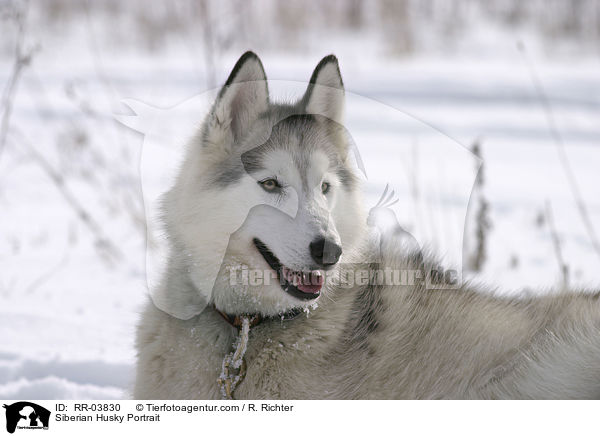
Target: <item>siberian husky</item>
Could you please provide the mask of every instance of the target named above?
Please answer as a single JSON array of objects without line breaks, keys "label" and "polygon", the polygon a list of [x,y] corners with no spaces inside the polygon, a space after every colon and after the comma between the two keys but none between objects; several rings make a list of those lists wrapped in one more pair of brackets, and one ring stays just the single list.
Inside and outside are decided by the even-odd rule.
[{"label": "siberian husky", "polygon": [[[336,56],[326,56],[316,67],[303,97],[294,104],[272,103],[262,62],[250,51],[239,59],[196,137],[190,142],[185,159],[173,187],[163,197],[164,222],[170,243],[169,264],[160,286],[166,308],[150,300],[141,317],[137,334],[138,363],[133,396],[138,399],[487,399],[600,398],[600,302],[597,293],[560,293],[536,298],[502,299],[464,283],[452,289],[432,289],[424,278],[438,266],[400,241],[398,231],[374,233],[361,199],[360,178],[351,154],[348,135],[343,126],[344,88]],[[346,271],[372,276],[375,271],[409,271],[412,279],[402,283],[368,279],[350,284],[338,278]],[[227,240],[225,256],[215,256],[216,246]],[[254,271],[265,272],[258,280],[251,280]]]}]

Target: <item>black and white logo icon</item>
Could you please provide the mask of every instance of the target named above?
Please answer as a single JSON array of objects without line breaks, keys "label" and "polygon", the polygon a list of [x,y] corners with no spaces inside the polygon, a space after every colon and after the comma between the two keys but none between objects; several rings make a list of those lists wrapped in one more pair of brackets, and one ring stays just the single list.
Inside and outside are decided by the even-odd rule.
[{"label": "black and white logo icon", "polygon": [[16,429],[48,429],[51,412],[43,407],[31,402],[22,401],[7,405],[2,405],[6,410],[6,430],[10,433],[14,433]]}]

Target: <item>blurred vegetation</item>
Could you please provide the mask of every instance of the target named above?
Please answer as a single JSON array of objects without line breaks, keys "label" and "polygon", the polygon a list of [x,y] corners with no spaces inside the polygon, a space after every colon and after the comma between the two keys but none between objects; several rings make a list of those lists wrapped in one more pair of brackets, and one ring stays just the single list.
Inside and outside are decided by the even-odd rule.
[{"label": "blurred vegetation", "polygon": [[[86,15],[92,14],[95,20],[104,20],[110,30],[102,36],[121,48],[142,47],[150,51],[162,49],[172,40],[205,40],[219,50],[255,48],[278,50],[302,50],[323,42],[323,35],[334,37],[352,34],[369,34],[378,38],[387,53],[394,55],[404,55],[433,48],[443,51],[452,51],[468,31],[489,24],[510,29],[522,29],[538,38],[546,49],[551,51],[558,41],[571,40],[578,49],[599,53],[600,49],[600,0],[323,0],[288,1],[272,0],[177,0],[173,1],[121,0],[99,0],[93,1],[71,0],[39,0],[29,4],[38,26],[44,26],[54,33],[65,32],[65,26],[84,22]],[[25,0],[2,1],[2,9]],[[2,47],[7,49],[13,45],[4,41]]]}]

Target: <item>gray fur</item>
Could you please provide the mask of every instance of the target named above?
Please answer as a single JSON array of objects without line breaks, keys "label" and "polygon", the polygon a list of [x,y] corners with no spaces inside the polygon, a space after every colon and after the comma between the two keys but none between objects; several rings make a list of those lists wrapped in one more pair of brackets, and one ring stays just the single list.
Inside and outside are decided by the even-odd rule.
[{"label": "gray fur", "polygon": [[[249,373],[234,395],[238,399],[444,399],[536,399],[600,398],[600,309],[597,296],[582,294],[557,295],[519,301],[497,298],[466,287],[453,291],[429,291],[420,286],[342,289],[338,289],[308,317],[301,317],[283,324],[276,320],[266,321],[251,330],[250,344],[246,357]],[[165,314],[149,303],[138,336],[138,349],[142,350],[134,396],[139,399],[220,399],[216,383],[222,358],[229,350],[236,331],[210,309],[190,321],[180,321]],[[391,252],[382,255],[393,258],[403,254]]]},{"label": "gray fur", "polygon": [[[465,399],[600,398],[600,302],[598,293],[563,293],[524,299],[503,299],[467,283],[455,290],[428,290],[421,279],[410,285],[369,285],[347,288],[330,284],[322,291],[317,308],[283,323],[275,314],[296,307],[309,307],[283,294],[280,288],[242,289],[232,287],[219,275],[210,301],[226,313],[262,312],[266,320],[251,329],[246,357],[247,375],[233,395],[238,399]],[[342,262],[346,265],[365,265],[371,270],[388,268],[427,271],[435,266],[427,256],[408,255],[390,234],[377,241],[370,234],[357,188],[359,180],[344,158],[346,144],[338,129],[328,130],[327,123],[318,123],[319,114],[308,117],[296,113],[301,107],[269,104],[270,109],[250,116],[255,125],[248,125],[248,135],[228,135],[228,126],[211,124],[210,115],[198,140],[193,141],[177,182],[165,198],[165,218],[173,250],[162,287],[172,306],[183,310],[199,304],[198,282],[210,253],[211,236],[217,234],[228,204],[225,195],[243,187],[245,174],[264,171],[271,153],[284,150],[305,178],[297,190],[300,201],[308,201],[306,172],[312,169],[311,156],[322,152],[336,173],[348,173],[349,184],[344,181],[334,201],[317,206],[301,203],[301,207],[316,215],[326,209],[343,249]],[[148,301],[137,330],[138,363],[133,395],[137,399],[221,399],[217,383],[223,358],[230,350],[237,331],[209,305],[200,313],[189,312],[189,319],[175,318]],[[260,258],[247,243],[243,228],[230,239],[229,247],[239,255],[226,254],[225,263],[246,255],[249,262]],[[342,85],[341,77],[334,81],[338,62],[328,56],[311,80]],[[312,230],[310,218],[299,213],[282,224],[298,227],[298,235]],[[321,95],[316,100],[330,116],[338,116],[342,111]],[[198,208],[194,202],[221,197],[225,203]],[[278,253],[288,250],[302,256],[301,246],[278,247]],[[267,235],[281,230],[265,223]],[[216,138],[223,141],[228,151],[219,150]],[[247,184],[248,195],[253,195],[254,182]],[[305,110],[311,97],[306,97],[301,102]],[[319,78],[319,71],[335,76]],[[245,169],[242,155],[247,152]],[[314,85],[309,92],[320,92]],[[211,213],[220,214],[210,221]]]}]

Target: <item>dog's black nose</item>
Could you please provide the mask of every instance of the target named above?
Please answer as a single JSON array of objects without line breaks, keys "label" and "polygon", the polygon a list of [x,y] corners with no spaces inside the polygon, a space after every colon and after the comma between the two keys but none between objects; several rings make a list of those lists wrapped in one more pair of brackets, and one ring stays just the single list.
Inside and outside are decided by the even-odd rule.
[{"label": "dog's black nose", "polygon": [[323,238],[319,238],[309,244],[310,252],[312,257],[317,264],[325,267],[333,265],[337,263],[342,253],[342,248],[333,241]]}]

